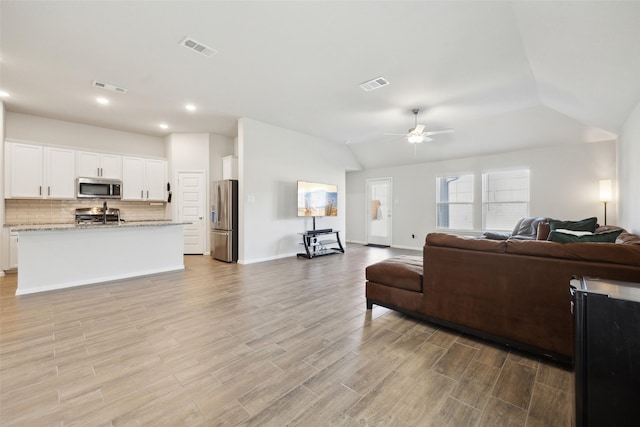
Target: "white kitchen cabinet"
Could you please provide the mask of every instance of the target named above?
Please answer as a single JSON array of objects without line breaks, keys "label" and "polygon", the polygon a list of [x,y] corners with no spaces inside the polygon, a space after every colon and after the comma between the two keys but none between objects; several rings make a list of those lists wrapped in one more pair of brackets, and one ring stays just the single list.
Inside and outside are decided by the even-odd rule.
[{"label": "white kitchen cabinet", "polygon": [[89,152],[79,151],[77,154],[77,160],[76,173],[78,177],[87,177],[98,178],[96,177],[115,179],[122,179],[122,156],[112,154]]},{"label": "white kitchen cabinet", "polygon": [[222,158],[222,180],[231,179],[238,179],[238,161],[237,157],[233,156],[226,156]]},{"label": "white kitchen cabinet", "polygon": [[122,176],[123,186],[123,200],[165,201],[167,177],[167,162],[163,160],[149,159],[130,157],[123,157],[123,172]]},{"label": "white kitchen cabinet", "polygon": [[11,232],[9,240],[9,264],[8,269],[18,269],[18,232]]},{"label": "white kitchen cabinet", "polygon": [[44,166],[43,197],[47,198],[62,199],[75,199],[75,175],[74,171],[75,161],[75,150],[50,147],[45,147],[43,155],[44,157]]},{"label": "white kitchen cabinet", "polygon": [[144,159],[140,158],[127,157],[123,157],[122,192],[122,200],[144,200]]},{"label": "white kitchen cabinet", "polygon": [[165,201],[167,178],[167,162],[162,160],[147,159],[145,162],[145,179],[146,193],[145,195],[147,200]]},{"label": "white kitchen cabinet", "polygon": [[44,175],[43,164],[43,147],[35,145],[5,142],[5,198],[42,198],[42,188]]},{"label": "white kitchen cabinet", "polygon": [[5,142],[5,198],[36,198],[69,199],[75,198],[75,151],[68,149],[10,142]]}]

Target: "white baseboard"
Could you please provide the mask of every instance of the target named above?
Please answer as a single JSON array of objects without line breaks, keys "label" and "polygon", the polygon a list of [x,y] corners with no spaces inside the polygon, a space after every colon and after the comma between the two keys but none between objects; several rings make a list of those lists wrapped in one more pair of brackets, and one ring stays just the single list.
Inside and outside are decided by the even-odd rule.
[{"label": "white baseboard", "polygon": [[363,241],[347,240],[346,239],[346,243],[350,243],[363,245],[367,245],[367,243]]},{"label": "white baseboard", "polygon": [[163,268],[151,269],[144,271],[137,271],[132,273],[128,273],[101,277],[89,280],[80,280],[72,282],[54,284],[46,286],[30,288],[22,290],[17,288],[15,296],[17,296],[69,288],[74,287],[99,284],[121,280],[136,277],[148,276],[168,272],[184,270],[184,265],[177,265]]},{"label": "white baseboard", "polygon": [[297,253],[290,253],[288,254],[280,254],[268,257],[263,258],[259,258],[248,260],[238,260],[238,264],[250,264],[263,262],[268,261],[297,256]]},{"label": "white baseboard", "polygon": [[411,246],[395,245],[390,246],[393,248],[401,249],[414,250],[421,251],[423,250],[423,246],[419,246],[415,247]]}]

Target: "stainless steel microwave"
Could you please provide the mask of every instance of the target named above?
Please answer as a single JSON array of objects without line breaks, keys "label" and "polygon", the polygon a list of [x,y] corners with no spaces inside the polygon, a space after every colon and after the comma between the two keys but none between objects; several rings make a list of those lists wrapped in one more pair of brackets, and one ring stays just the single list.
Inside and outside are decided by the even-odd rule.
[{"label": "stainless steel microwave", "polygon": [[121,199],[122,195],[122,184],[121,180],[111,179],[77,177],[76,194],[76,198],[113,199]]}]

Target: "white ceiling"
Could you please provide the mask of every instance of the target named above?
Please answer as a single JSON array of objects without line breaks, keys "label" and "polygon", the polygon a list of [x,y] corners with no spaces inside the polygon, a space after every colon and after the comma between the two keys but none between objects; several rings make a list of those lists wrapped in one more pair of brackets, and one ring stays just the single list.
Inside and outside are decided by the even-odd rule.
[{"label": "white ceiling", "polygon": [[[6,110],[157,136],[181,132],[211,132],[235,137],[237,118],[246,117],[313,135],[334,143],[348,143],[364,168],[405,164],[559,144],[613,139],[640,98],[640,2],[437,1],[255,1],[22,1],[1,0],[0,87],[12,95],[4,99]],[[456,133],[436,136],[435,141],[414,147],[383,132],[404,132],[413,126],[412,108],[423,108],[419,118],[428,130],[455,127]],[[209,58],[188,50],[179,44],[187,35],[219,52]],[[357,85],[383,75],[391,85],[366,93]],[[106,91],[91,86],[94,79],[129,89],[125,95]],[[97,95],[108,96],[112,103],[105,108],[94,101]],[[199,107],[191,114],[182,107],[190,101]],[[157,126],[161,121],[171,125],[166,132]]]}]

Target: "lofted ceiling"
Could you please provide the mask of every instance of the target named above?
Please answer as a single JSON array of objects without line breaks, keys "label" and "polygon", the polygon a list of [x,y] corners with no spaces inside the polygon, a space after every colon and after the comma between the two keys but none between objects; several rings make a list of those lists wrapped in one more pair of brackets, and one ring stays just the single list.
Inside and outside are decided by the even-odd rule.
[{"label": "lofted ceiling", "polygon": [[[156,136],[186,132],[209,132],[235,137],[238,117],[246,117],[319,137],[330,143],[347,144],[365,169],[561,144],[615,139],[624,121],[640,100],[640,1],[563,2],[559,1],[228,1],[1,1],[0,6],[0,88],[11,95],[3,99],[6,110]],[[438,135],[434,141],[413,146],[384,132],[405,132],[413,126],[412,108],[422,108],[419,121],[429,129],[456,128],[453,134]],[[187,36],[218,51],[208,58],[180,45]],[[382,75],[391,84],[368,93],[359,88],[359,84]],[[128,89],[124,94],[92,87],[95,80]],[[98,95],[111,99],[107,107],[94,102]],[[190,114],[183,107],[192,102],[198,109]],[[169,124],[167,131],[158,127],[160,121]]]}]

